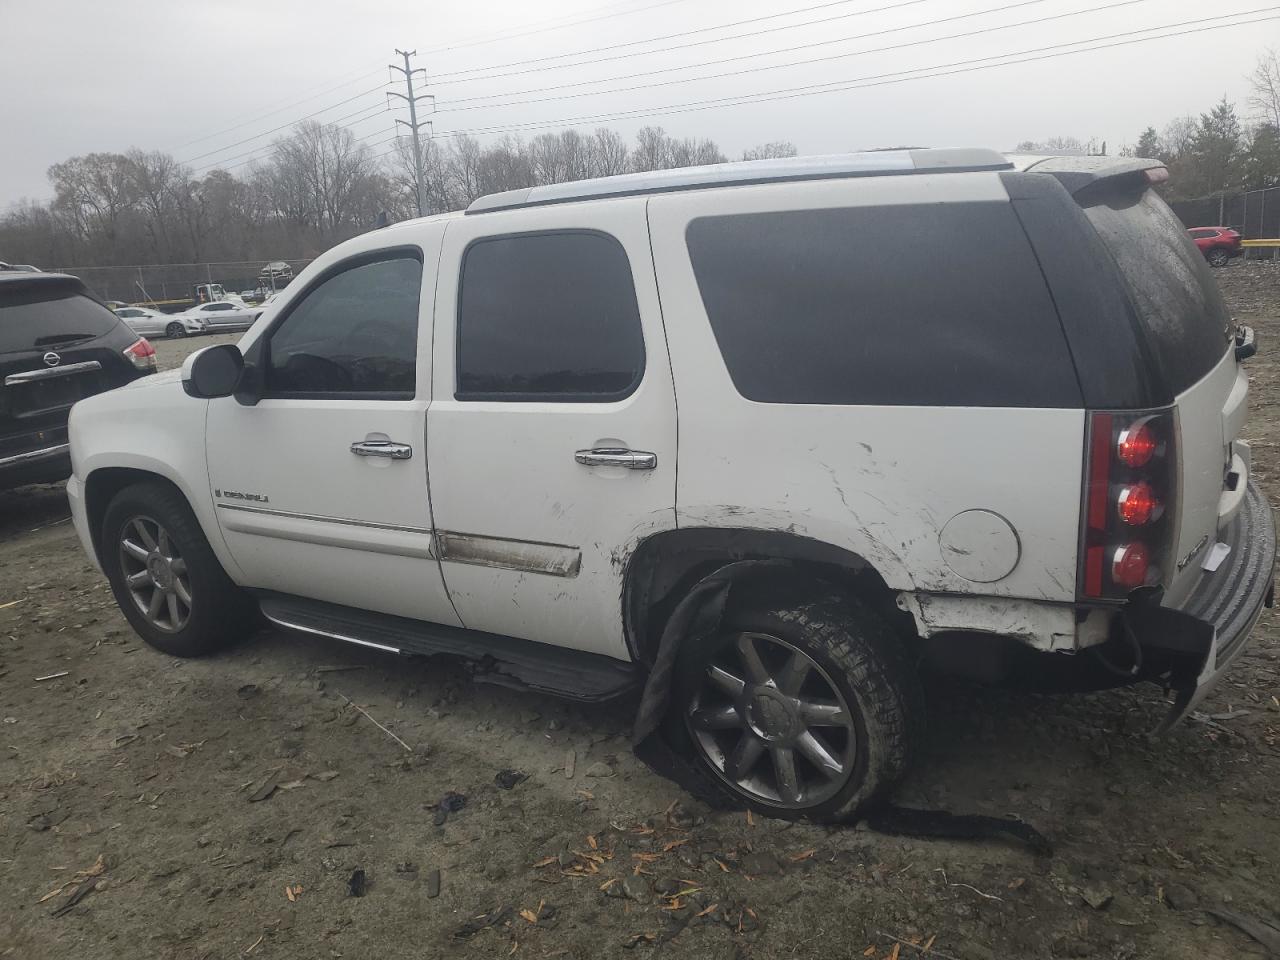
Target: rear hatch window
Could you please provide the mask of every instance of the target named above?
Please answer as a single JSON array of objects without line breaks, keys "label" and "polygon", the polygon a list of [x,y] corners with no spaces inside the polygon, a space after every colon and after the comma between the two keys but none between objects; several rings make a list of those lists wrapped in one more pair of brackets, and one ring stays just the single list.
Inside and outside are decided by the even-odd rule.
[{"label": "rear hatch window", "polygon": [[99,337],[112,331],[120,322],[110,310],[86,296],[60,285],[40,284],[9,291],[0,286],[0,354],[5,354],[52,349]]},{"label": "rear hatch window", "polygon": [[1205,376],[1224,357],[1231,325],[1229,313],[1205,260],[1189,240],[1183,226],[1162,199],[1152,190],[1144,190],[1139,197],[1127,191],[1085,208],[1085,214],[1118,264],[1151,353],[1151,357],[1171,394],[1177,395]]}]

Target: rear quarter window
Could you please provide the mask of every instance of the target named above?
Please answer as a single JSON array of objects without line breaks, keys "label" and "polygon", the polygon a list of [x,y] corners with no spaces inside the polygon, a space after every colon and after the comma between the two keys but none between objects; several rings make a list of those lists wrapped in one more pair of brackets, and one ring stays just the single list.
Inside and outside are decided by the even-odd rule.
[{"label": "rear quarter window", "polygon": [[19,289],[7,289],[0,284],[0,354],[35,350],[102,336],[117,328],[122,323],[108,308],[90,298],[55,284],[24,285]]},{"label": "rear quarter window", "polygon": [[792,211],[699,218],[690,223],[685,237],[701,297],[734,386],[747,399],[771,403],[1080,407],[1081,396],[1059,320],[1034,255],[1008,202],[960,203]]}]

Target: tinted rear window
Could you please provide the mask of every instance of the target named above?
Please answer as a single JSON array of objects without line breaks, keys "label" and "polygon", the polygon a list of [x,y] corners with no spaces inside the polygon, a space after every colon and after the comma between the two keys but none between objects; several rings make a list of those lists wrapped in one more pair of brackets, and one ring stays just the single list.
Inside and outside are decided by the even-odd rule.
[{"label": "tinted rear window", "polygon": [[610,401],[624,398],[637,386],[643,374],[645,357],[641,321],[627,253],[615,238],[600,233],[575,231],[513,236],[475,241],[464,255],[459,302],[457,362],[457,398],[484,400]]},{"label": "tinted rear window", "polygon": [[1033,253],[1008,203],[985,202],[797,211],[701,218],[688,225],[687,244],[703,302],[732,380],[741,394],[754,401],[782,403],[1080,407],[1081,397],[1060,324]]},{"label": "tinted rear window", "polygon": [[1171,393],[1177,395],[1203,377],[1224,356],[1231,317],[1201,252],[1188,239],[1185,229],[1162,199],[1149,189],[1138,197],[1128,194],[1086,208],[1085,213],[1119,266],[1155,363]]},{"label": "tinted rear window", "polygon": [[104,306],[83,295],[71,292],[64,287],[50,288],[43,284],[37,287],[24,285],[22,290],[7,291],[0,287],[0,354],[50,348],[100,336],[113,330],[121,321]]}]

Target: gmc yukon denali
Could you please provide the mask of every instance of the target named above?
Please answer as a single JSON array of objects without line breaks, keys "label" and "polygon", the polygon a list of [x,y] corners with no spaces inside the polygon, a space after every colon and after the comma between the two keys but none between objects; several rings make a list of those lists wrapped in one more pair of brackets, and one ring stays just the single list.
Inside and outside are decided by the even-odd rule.
[{"label": "gmc yukon denali", "polygon": [[152,646],[180,657],[206,654],[248,633],[261,616],[280,627],[402,654],[468,658],[477,678],[593,701],[637,691],[634,737],[679,757],[693,789],[779,816],[836,821],[883,797],[907,767],[925,726],[920,670],[937,666],[996,681],[1038,677],[1085,689],[1152,680],[1171,693],[1166,728],[1189,711],[1236,658],[1271,592],[1276,534],[1242,439],[1253,331],[1233,324],[1203,259],[1153,187],[1168,175],[1157,161],[1014,156],[967,149],[903,151],[730,164],[524,189],[478,199],[464,212],[405,222],[340,244],[308,266],[239,343],[196,352],[180,371],[76,404],[70,419],[74,524],[132,626]]}]

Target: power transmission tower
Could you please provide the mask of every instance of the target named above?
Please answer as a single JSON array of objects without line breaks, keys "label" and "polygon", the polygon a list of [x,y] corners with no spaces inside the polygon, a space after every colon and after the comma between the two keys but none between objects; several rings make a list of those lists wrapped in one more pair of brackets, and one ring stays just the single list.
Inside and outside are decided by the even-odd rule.
[{"label": "power transmission tower", "polygon": [[[425,70],[421,68],[410,68],[410,57],[416,56],[416,50],[406,52],[396,49],[396,54],[404,58],[404,67],[389,63],[389,68],[401,72],[404,76],[407,87],[407,94],[390,92],[389,95],[401,98],[408,103],[410,115],[408,123],[397,118],[396,123],[403,123],[410,128],[413,140],[413,151],[417,210],[419,217],[425,214],[424,196],[424,176],[419,135],[420,124],[417,118],[416,101],[428,99],[434,101],[434,96],[427,94],[414,95],[413,78],[414,74],[422,74],[425,82]],[[426,121],[421,126],[431,127],[430,121]]]}]

